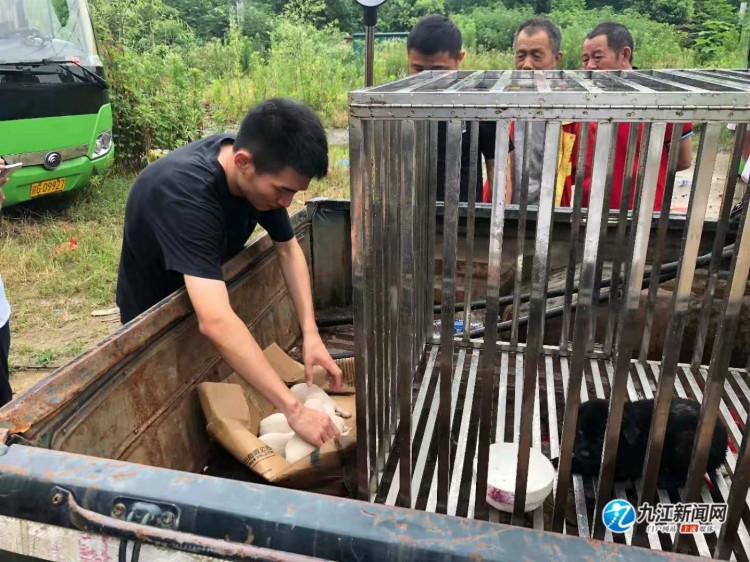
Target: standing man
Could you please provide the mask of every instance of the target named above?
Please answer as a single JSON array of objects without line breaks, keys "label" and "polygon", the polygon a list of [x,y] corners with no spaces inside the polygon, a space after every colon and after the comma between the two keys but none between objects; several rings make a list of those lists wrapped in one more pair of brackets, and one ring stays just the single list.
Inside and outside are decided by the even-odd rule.
[{"label": "standing man", "polygon": [[[0,407],[11,401],[12,397],[12,392],[9,381],[9,367],[8,362],[10,343],[10,330],[9,321],[11,309],[5,294],[2,278],[0,275]],[[4,185],[8,182],[8,177],[0,179],[0,209],[5,198],[3,190]],[[5,162],[0,158],[0,169],[4,168]]]},{"label": "standing man", "polygon": [[[633,71],[633,63],[634,43],[631,33],[624,25],[614,22],[602,22],[586,36],[583,45],[582,63],[585,70]],[[617,126],[617,136],[610,202],[610,209],[619,209],[621,202],[630,124],[622,123]],[[653,210],[661,212],[668,167],[668,158],[673,128],[673,124],[667,124],[664,140]],[[693,134],[692,123],[682,124],[682,132],[677,160],[677,171],[690,168],[692,161],[692,143],[690,138]],[[587,206],[589,202],[591,170],[596,130],[596,124],[590,123],[586,170],[582,197],[583,205]],[[635,159],[632,172],[633,182],[630,189],[629,200],[629,209],[633,208],[635,193],[635,179],[638,168],[638,159],[644,124],[640,124]],[[571,204],[572,197],[568,191],[564,197],[563,204]],[[666,201],[667,208],[672,202]]]},{"label": "standing man", "polygon": [[126,206],[123,244],[118,276],[117,300],[122,320],[125,324],[184,285],[197,316],[201,333],[210,339],[226,362],[286,415],[291,428],[310,444],[319,445],[339,434],[328,415],[304,407],[274,371],[243,321],[233,312],[222,273],[222,263],[240,252],[257,224],[265,228],[275,244],[281,270],[299,318],[304,339],[303,354],[307,381],[311,382],[313,365],[324,366],[333,380],[333,388],[340,387],[341,373],[320,339],[315,321],[309,275],[304,254],[294,234],[287,210],[297,192],[305,191],[312,179],[327,175],[328,149],[324,128],[312,109],[301,103],[286,99],[270,99],[249,110],[237,134],[217,134],[184,146],[146,167],[134,181]]},{"label": "standing man", "polygon": [[583,44],[582,62],[584,70],[634,70],[632,66],[634,43],[631,33],[624,25],[614,22],[603,22],[596,26],[586,37]]},{"label": "standing man", "polygon": [[545,18],[532,18],[521,24],[518,29],[514,41],[514,62],[516,70],[554,70],[561,61],[563,56],[561,49],[562,36],[559,27],[551,21]]},{"label": "standing man", "polygon": [[[458,70],[465,54],[462,48],[462,37],[460,31],[454,23],[445,16],[434,14],[423,17],[411,31],[407,40],[407,49],[409,74],[413,75],[423,71],[434,70]],[[483,155],[486,163],[486,171],[489,185],[493,185],[496,126],[494,122],[481,121],[479,125],[479,132],[476,180],[471,183],[476,192],[476,202],[489,202],[489,198],[483,195],[481,161]],[[462,122],[462,133],[460,187],[459,201],[467,203],[469,190],[470,136],[467,122]],[[446,122],[440,122],[438,126],[438,142],[437,201],[444,201],[445,192]]]},{"label": "standing man", "polygon": [[[533,18],[520,25],[514,38],[514,62],[516,70],[540,70],[547,71],[554,70],[562,59],[561,45],[562,37],[559,27],[546,18]],[[528,176],[528,205],[535,206],[539,204],[543,159],[546,131],[545,122],[535,120],[531,125],[531,150],[527,164]],[[560,204],[566,182],[571,184],[572,157],[576,136],[576,125],[572,123],[562,123],[558,156],[558,166],[555,205]],[[510,203],[519,204],[521,191],[525,138],[525,126],[513,122],[511,126],[511,137],[514,145],[513,188]]]}]

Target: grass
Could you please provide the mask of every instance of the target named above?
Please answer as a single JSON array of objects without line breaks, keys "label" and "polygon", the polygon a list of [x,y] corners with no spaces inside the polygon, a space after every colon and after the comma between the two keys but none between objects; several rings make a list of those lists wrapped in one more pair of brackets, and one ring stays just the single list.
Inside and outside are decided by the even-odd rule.
[{"label": "grass", "polygon": [[0,268],[12,308],[11,326],[13,342],[10,363],[15,366],[48,366],[57,360],[72,357],[79,354],[86,342],[97,339],[112,327],[100,322],[92,323],[90,314],[95,310],[114,306],[114,290],[122,233],[122,219],[127,193],[132,177],[109,175],[96,179],[85,189],[5,209],[0,217]]},{"label": "grass", "polygon": [[[132,174],[110,173],[96,179],[84,189],[4,209],[0,215],[0,269],[12,309],[11,325],[12,343],[10,362],[14,370],[57,367],[81,353],[119,326],[118,316],[92,317],[91,312],[115,307],[115,289],[121,244],[125,204],[129,188],[134,178]],[[330,170],[327,179],[312,182],[306,193],[295,200],[290,212],[300,209],[306,200],[315,197],[349,198],[348,150],[347,146],[332,146],[330,150]],[[71,239],[76,243],[71,250]]]},{"label": "grass", "polygon": [[[311,45],[303,45],[297,53],[297,74],[291,76],[288,63],[290,54],[285,52],[270,57],[265,63],[254,65],[248,74],[237,73],[223,76],[211,81],[205,89],[203,96],[214,130],[234,129],[241,120],[249,108],[272,95],[290,96],[305,102],[315,109],[327,127],[342,128],[348,125],[348,101],[346,92],[363,87],[359,62],[349,56],[349,47],[327,45],[330,52],[322,54],[316,53]],[[394,40],[377,43],[376,48],[374,80],[377,85],[406,76],[408,62],[405,41]],[[511,53],[467,50],[462,68],[467,70],[508,69],[513,68],[513,57]]]}]

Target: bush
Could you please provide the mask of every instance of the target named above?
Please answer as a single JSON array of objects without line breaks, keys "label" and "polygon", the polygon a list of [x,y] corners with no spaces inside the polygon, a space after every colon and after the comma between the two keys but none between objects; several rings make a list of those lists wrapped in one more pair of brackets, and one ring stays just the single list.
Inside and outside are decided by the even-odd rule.
[{"label": "bush", "polygon": [[696,53],[696,58],[701,64],[711,66],[733,66],[744,67],[744,49],[745,41],[740,41],[737,16],[735,14],[735,9],[725,0],[695,0],[695,16],[687,27],[694,41],[692,45]]},{"label": "bush", "polygon": [[704,65],[723,67],[741,67],[745,65],[740,53],[735,52],[737,38],[736,27],[724,21],[710,19],[704,21],[701,30],[697,32],[694,46],[698,62]]},{"label": "bush", "polygon": [[195,44],[195,37],[190,29],[180,19],[177,11],[158,0],[120,0],[113,2],[106,0],[93,0],[91,4],[92,19],[99,38],[105,47],[131,49],[141,53],[158,47],[171,46],[189,47]]},{"label": "bush", "polygon": [[361,86],[363,73],[359,71],[353,59],[351,48],[344,40],[344,34],[331,27],[321,30],[308,23],[292,19],[280,19],[271,39],[271,48],[265,60],[249,69],[256,103],[275,96],[292,97],[308,104],[324,118],[342,125],[346,123],[347,92]]},{"label": "bush", "polygon": [[215,130],[236,130],[240,122],[251,107],[256,104],[257,97],[252,80],[246,76],[227,77],[213,80],[206,95]]},{"label": "bush", "polygon": [[[405,40],[391,40],[376,43],[375,47],[374,68],[374,80],[375,84],[379,84],[395,80],[406,76],[408,69],[408,59]],[[358,72],[362,77],[361,85],[364,86],[364,59],[357,60]]]},{"label": "bush", "polygon": [[462,17],[458,21],[459,28],[467,31],[467,46],[481,50],[488,50],[507,51],[512,49],[515,32],[523,22],[533,16],[533,11],[528,7],[509,9],[500,6],[495,8],[477,8],[467,16]]},{"label": "bush", "polygon": [[242,33],[250,42],[254,51],[259,52],[266,52],[270,46],[272,32],[275,26],[275,15],[268,8],[251,1],[246,6],[244,15],[242,21]]},{"label": "bush", "polygon": [[388,0],[379,10],[379,21],[378,28],[382,31],[403,32],[407,32],[423,17],[430,14],[438,13],[442,14],[446,13],[445,6],[443,0]]},{"label": "bush", "polygon": [[644,13],[649,14],[653,20],[674,25],[683,25],[694,17],[694,3],[690,0],[654,0],[650,4],[649,11]]},{"label": "bush", "polygon": [[130,50],[109,51],[107,58],[108,75],[111,86],[110,95],[114,116],[114,136],[117,147],[118,163],[125,168],[133,169],[141,167],[147,154],[152,148],[172,149],[198,138],[202,131],[204,109],[202,104],[203,76],[197,69],[189,68],[178,52],[165,48],[143,53],[136,53]]},{"label": "bush", "polygon": [[[693,54],[682,46],[686,36],[669,25],[656,22],[629,10],[616,14],[608,9],[568,12],[553,12],[549,17],[563,29],[563,40],[562,44],[563,58],[561,68],[570,69],[581,69],[582,46],[585,36],[601,21],[617,21],[628,27],[634,37],[634,63],[640,68],[674,68],[694,66]],[[659,41],[653,41],[656,36]]]},{"label": "bush", "polygon": [[194,47],[195,40],[190,31],[179,19],[173,9],[158,1],[126,0],[116,5],[99,0],[92,4],[93,17],[102,47],[101,52],[110,86],[110,98],[113,110],[113,131],[119,165],[131,169],[141,166],[148,151],[155,147],[170,149],[195,139],[201,134],[204,111],[202,101],[203,73],[187,64],[184,52]]},{"label": "bush", "polygon": [[224,39],[215,39],[191,49],[187,49],[182,53],[188,65],[201,70],[210,80],[222,77],[235,77],[241,74],[249,72],[254,60],[260,57],[261,53],[256,49],[253,39],[243,36],[236,24],[231,23]]},{"label": "bush", "polygon": [[467,70],[491,70],[514,69],[514,58],[511,51],[502,52],[492,51],[483,51],[477,52],[471,51],[467,51],[466,55],[462,64],[461,68]]},{"label": "bush", "polygon": [[230,4],[225,0],[164,0],[168,5],[176,10],[181,20],[188,24],[198,37],[205,40],[224,36],[227,32],[231,21],[236,21],[236,12],[230,8]]}]

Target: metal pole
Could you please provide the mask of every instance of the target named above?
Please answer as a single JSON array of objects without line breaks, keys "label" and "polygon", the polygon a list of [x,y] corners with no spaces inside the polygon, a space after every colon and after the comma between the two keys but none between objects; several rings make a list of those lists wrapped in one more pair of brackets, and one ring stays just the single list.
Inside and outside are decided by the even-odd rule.
[{"label": "metal pole", "polygon": [[364,7],[364,22],[366,27],[365,50],[365,87],[371,87],[374,83],[374,47],[375,27],[377,20],[377,9],[373,7]]},{"label": "metal pole", "polygon": [[372,86],[374,82],[374,40],[375,26],[368,26],[366,33],[365,58],[365,86],[368,87]]}]

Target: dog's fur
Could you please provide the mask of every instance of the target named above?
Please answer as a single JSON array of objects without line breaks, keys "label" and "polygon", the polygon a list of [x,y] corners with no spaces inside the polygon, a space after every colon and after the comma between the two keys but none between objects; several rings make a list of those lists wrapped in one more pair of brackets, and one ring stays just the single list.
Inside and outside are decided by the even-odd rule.
[{"label": "dog's fur", "polygon": [[[687,476],[700,415],[700,403],[690,399],[672,398],[670,407],[659,474],[659,486],[668,488],[683,486]],[[625,402],[615,470],[615,480],[626,480],[640,478],[643,471],[654,404],[654,399]],[[594,399],[582,403],[579,408],[577,427],[572,464],[572,472],[587,476],[598,476],[602,457],[604,435],[608,417],[609,401],[602,399]],[[717,419],[708,459],[707,472],[712,475],[725,460],[728,443],[727,430],[721,419]]]}]

